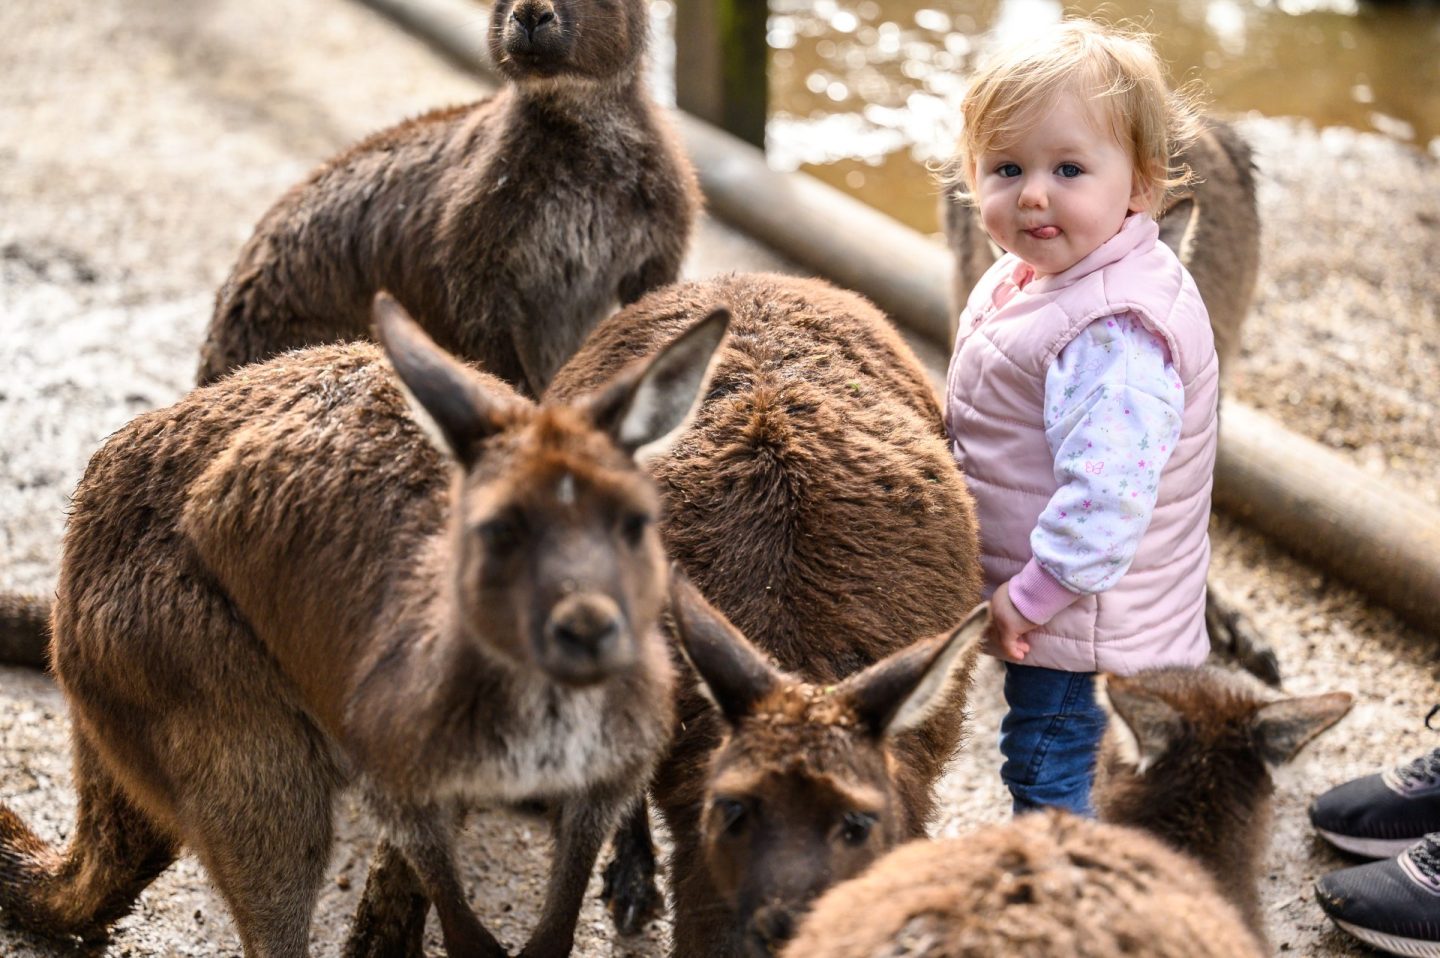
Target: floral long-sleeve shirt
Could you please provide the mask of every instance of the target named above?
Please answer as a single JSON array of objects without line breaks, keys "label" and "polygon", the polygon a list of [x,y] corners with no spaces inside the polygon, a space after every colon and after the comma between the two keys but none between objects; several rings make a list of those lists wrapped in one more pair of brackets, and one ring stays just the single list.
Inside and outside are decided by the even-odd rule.
[{"label": "floral long-sleeve shirt", "polygon": [[1096,320],[1063,348],[1046,374],[1044,423],[1058,487],[1030,536],[1033,559],[1010,581],[1010,596],[1019,612],[1040,625],[1081,596],[1106,591],[1126,573],[1155,507],[1160,475],[1180,435],[1185,392],[1164,340],[1128,313]]}]

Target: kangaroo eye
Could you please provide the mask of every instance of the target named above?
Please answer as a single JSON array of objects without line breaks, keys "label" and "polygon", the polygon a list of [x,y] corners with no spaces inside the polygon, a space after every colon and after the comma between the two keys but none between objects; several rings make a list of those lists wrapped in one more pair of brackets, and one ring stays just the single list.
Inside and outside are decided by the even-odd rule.
[{"label": "kangaroo eye", "polygon": [[715,800],[712,807],[719,819],[721,829],[724,834],[732,836],[739,833],[743,829],[747,819],[747,810],[745,804],[735,799],[721,798]]},{"label": "kangaroo eye", "polygon": [[509,517],[500,517],[481,522],[476,528],[476,533],[487,550],[495,555],[506,555],[519,546],[523,532],[518,521]]},{"label": "kangaroo eye", "polygon": [[639,545],[646,531],[653,522],[653,517],[644,513],[630,513],[623,518],[621,524],[621,533],[627,543],[632,546]]},{"label": "kangaroo eye", "polygon": [[850,812],[845,815],[840,830],[840,836],[847,845],[856,846],[864,844],[868,839],[877,820],[877,816],[871,813],[859,812]]}]

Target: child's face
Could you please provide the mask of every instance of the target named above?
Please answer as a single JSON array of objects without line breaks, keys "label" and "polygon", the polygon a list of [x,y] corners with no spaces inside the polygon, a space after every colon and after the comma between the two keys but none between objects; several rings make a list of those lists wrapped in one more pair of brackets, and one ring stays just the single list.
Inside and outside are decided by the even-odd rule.
[{"label": "child's face", "polygon": [[1025,133],[1004,148],[983,152],[977,160],[975,183],[982,224],[996,243],[1034,268],[1039,276],[1060,273],[1074,265],[1118,232],[1128,212],[1146,210],[1146,196],[1137,190],[1130,152],[1114,139],[1100,110],[1074,93],[1060,93],[1049,110],[1043,106]]}]

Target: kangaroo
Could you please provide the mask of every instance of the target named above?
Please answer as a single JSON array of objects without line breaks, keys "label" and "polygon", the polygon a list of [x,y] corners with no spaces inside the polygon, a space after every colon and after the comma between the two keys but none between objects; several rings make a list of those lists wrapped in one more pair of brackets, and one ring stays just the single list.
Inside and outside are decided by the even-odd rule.
[{"label": "kangaroo", "polygon": [[0,805],[0,915],[49,936],[100,937],[185,844],[195,850],[232,911],[247,957],[305,956],[311,917],[331,847],[333,798],[346,782],[360,784],[383,827],[379,863],[417,887],[436,908],[450,956],[501,956],[506,952],[470,910],[453,861],[452,832],[462,804],[544,798],[554,810],[555,854],[545,907],[525,954],[568,955],[586,882],[601,843],[642,789],[671,732],[674,674],[657,622],[668,591],[654,486],[638,464],[673,441],[705,384],[728,318],[719,310],[574,403],[536,405],[493,376],[466,367],[435,346],[392,297],[379,295],[374,315],[384,352],[364,342],[304,350],[249,368],[120,429],[93,457],[75,495],[53,613],[53,666],[73,717],[78,820],[66,850],[55,851]]},{"label": "kangaroo", "polygon": [[[760,652],[718,667],[738,674],[728,680],[695,656],[695,670],[722,707],[718,708],[692,683],[682,682],[677,736],[651,790],[674,842],[670,865],[676,958],[770,953],[811,898],[829,883],[851,874],[896,841],[921,835],[934,810],[933,786],[962,739],[973,648],[937,650],[979,598],[981,578],[974,504],[948,450],[938,405],[922,367],[884,315],[860,297],[816,280],[760,274],[730,276],[658,290],[601,324],[553,381],[546,397],[569,402],[718,305],[732,313],[731,334],[693,426],[668,452],[648,464],[665,500],[663,531],[667,548],[707,603],[680,594],[672,640],[688,649],[696,634],[746,636]],[[624,827],[606,877],[610,905],[621,931],[632,930],[655,906],[653,851],[643,806]],[[917,680],[943,705],[915,709],[914,724],[894,720],[894,710]]]},{"label": "kangaroo", "polygon": [[644,0],[498,0],[492,8],[487,44],[498,71],[508,82],[498,93],[475,104],[432,112],[374,135],[324,164],[265,213],[217,296],[197,376],[203,386],[236,367],[296,347],[366,336],[370,300],[382,286],[412,307],[437,343],[536,397],[597,321],[646,292],[676,279],[700,201],[695,175],[669,123],[647,94],[642,73],[649,24]]},{"label": "kangaroo", "polygon": [[1273,790],[1268,766],[1282,764],[1347,712],[1352,700],[1346,692],[1278,699],[1259,692],[1251,680],[1211,667],[1161,669],[1126,678],[1101,677],[1096,681],[1111,714],[1095,792],[1101,823],[1054,810],[1024,816],[945,841],[912,843],[893,852],[860,878],[835,887],[817,903],[785,954],[786,958],[939,958],[958,954],[1111,957],[1144,953],[1162,958],[1260,958],[1269,953],[1256,894]]},{"label": "kangaroo", "polygon": [[916,642],[831,685],[780,671],[694,590],[681,588],[672,597],[679,637],[704,692],[724,724],[712,753],[695,752],[664,768],[656,791],[673,833],[677,822],[699,835],[677,840],[671,870],[675,911],[675,955],[772,955],[788,941],[809,904],[833,883],[858,874],[887,850],[924,834],[934,806],[932,789],[962,735],[970,673],[982,642],[983,620],[973,615],[950,632]]},{"label": "kangaroo", "polygon": [[[1195,185],[1171,198],[1159,217],[1160,239],[1174,251],[1193,276],[1209,315],[1222,374],[1239,358],[1242,325],[1248,313],[1258,273],[1260,228],[1256,197],[1255,167],[1251,147],[1231,124],[1207,117],[1196,140],[1173,158],[1175,166],[1188,166],[1198,175]],[[955,340],[959,315],[976,283],[998,258],[999,252],[986,235],[975,211],[950,190],[941,199],[941,218],[954,261],[950,339]],[[1277,657],[1221,585],[1208,582],[1206,616],[1212,641],[1246,669],[1269,684],[1279,686],[1280,674]]]}]

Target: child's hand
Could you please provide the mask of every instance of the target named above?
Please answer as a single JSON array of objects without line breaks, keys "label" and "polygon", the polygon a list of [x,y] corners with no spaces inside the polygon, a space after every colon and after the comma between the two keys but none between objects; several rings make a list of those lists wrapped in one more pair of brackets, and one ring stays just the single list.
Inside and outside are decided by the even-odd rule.
[{"label": "child's hand", "polygon": [[1030,650],[1030,644],[1022,636],[1039,626],[1032,622],[1020,613],[1009,598],[1008,581],[1000,586],[992,596],[990,602],[990,622],[985,635],[985,651],[1003,660],[1020,663]]}]

